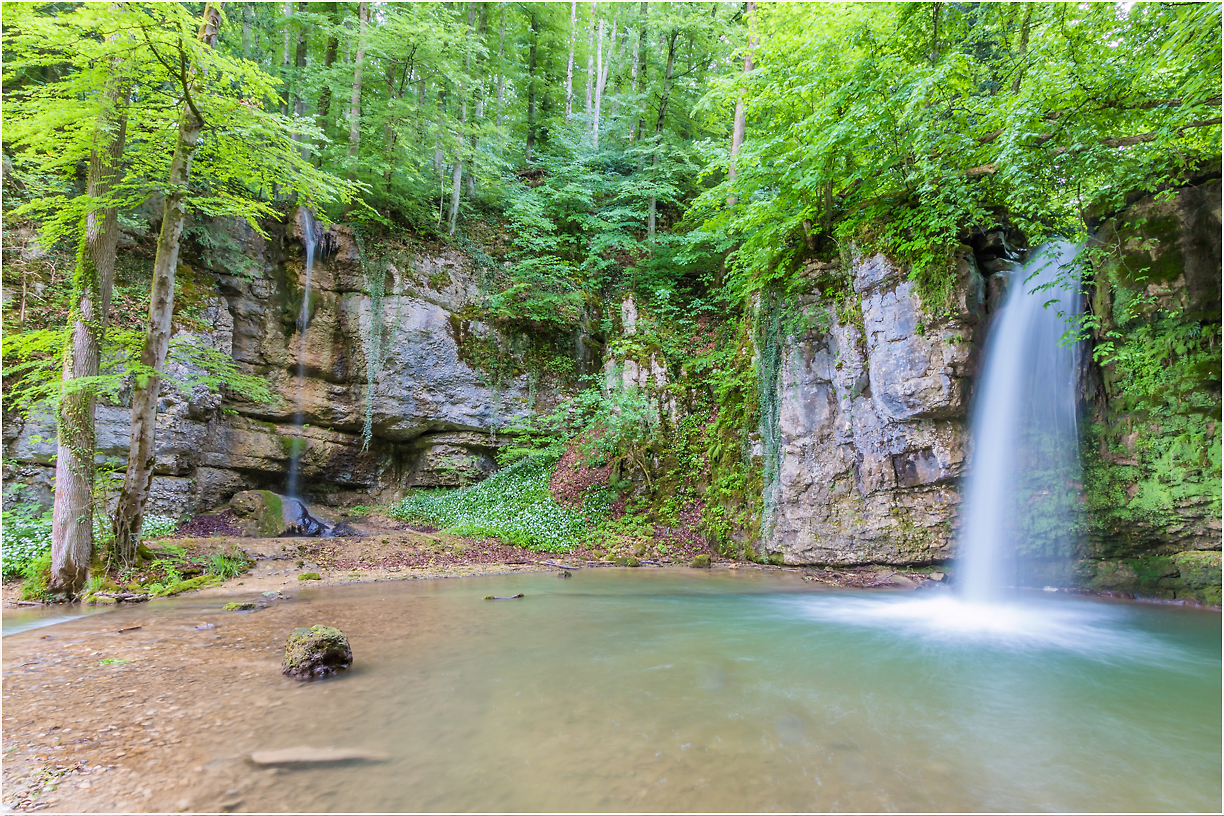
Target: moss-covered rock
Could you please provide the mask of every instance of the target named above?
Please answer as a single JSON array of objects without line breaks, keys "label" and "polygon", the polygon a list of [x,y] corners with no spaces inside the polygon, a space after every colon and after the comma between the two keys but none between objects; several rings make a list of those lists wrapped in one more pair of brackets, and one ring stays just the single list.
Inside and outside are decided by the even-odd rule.
[{"label": "moss-covered rock", "polygon": [[252,611],[261,608],[259,604],[252,602],[231,602],[226,604],[221,608],[225,611]]},{"label": "moss-covered rock", "polygon": [[711,556],[707,554],[699,554],[691,561],[690,566],[694,568],[698,568],[707,569],[711,567]]},{"label": "moss-covered rock", "polygon": [[265,537],[275,537],[281,534],[287,526],[284,517],[284,504],[281,496],[266,490],[250,490],[235,494],[230,502],[230,509],[238,516],[246,522],[249,534]]},{"label": "moss-covered rock", "polygon": [[295,628],[287,639],[282,666],[282,673],[287,676],[302,680],[319,679],[339,672],[351,666],[353,657],[347,637],[337,628],[321,625],[314,625],[309,628]]},{"label": "moss-covered rock", "polygon": [[1187,551],[1171,555],[1152,555],[1118,559],[1081,561],[1078,572],[1081,582],[1092,589],[1123,592],[1140,596],[1173,600],[1190,600],[1214,606],[1221,605],[1221,553],[1217,551]]},{"label": "moss-covered rock", "polygon": [[306,572],[298,575],[297,578],[299,581],[314,580],[321,580],[320,574],[316,572]]}]

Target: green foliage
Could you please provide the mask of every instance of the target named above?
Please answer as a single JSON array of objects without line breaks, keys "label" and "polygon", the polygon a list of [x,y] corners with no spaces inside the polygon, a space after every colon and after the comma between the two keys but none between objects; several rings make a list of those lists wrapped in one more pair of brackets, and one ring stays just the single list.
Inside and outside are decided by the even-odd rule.
[{"label": "green foliage", "polygon": [[49,548],[27,562],[21,573],[25,579],[21,589],[21,599],[26,600],[44,601],[49,597],[48,588],[52,563],[52,556]]},{"label": "green foliage", "polygon": [[589,529],[607,513],[606,508],[612,497],[600,493],[589,497],[580,509],[565,507],[556,502],[549,491],[549,482],[561,450],[555,449],[524,458],[472,487],[446,491],[421,491],[409,496],[388,510],[388,515],[394,518],[421,522],[443,527],[456,534],[474,537],[488,536],[534,550],[548,552],[568,552],[585,537]]},{"label": "green foliage", "polygon": [[142,539],[149,540],[168,537],[178,529],[179,523],[177,519],[156,515],[146,515],[143,520],[141,531]]},{"label": "green foliage", "polygon": [[225,551],[213,554],[209,559],[207,569],[209,573],[218,577],[222,580],[228,580],[246,573],[253,565],[251,559],[235,545],[230,545]]},{"label": "green foliage", "polygon": [[[715,79],[700,108],[727,118],[742,93],[747,109],[747,136],[736,162],[737,174],[706,190],[687,216],[703,235],[722,232],[738,243],[726,283],[741,298],[789,278],[809,243],[828,253],[834,241],[856,243],[862,251],[882,251],[910,266],[927,305],[939,312],[951,255],[968,225],[996,225],[1000,211],[1035,244],[1050,235],[1083,236],[1080,212],[1090,202],[1114,210],[1128,193],[1180,178],[1196,165],[1219,159],[1219,129],[1209,123],[1219,114],[1220,6],[1208,5],[937,4],[766,4],[756,11],[760,32],[753,73]],[[716,181],[727,166],[727,153],[713,150],[707,173]]]},{"label": "green foliage", "polygon": [[52,517],[51,511],[35,505],[23,505],[10,509],[6,508],[2,514],[2,566],[3,576],[6,580],[25,575],[28,567],[45,555],[49,556],[51,543]]}]

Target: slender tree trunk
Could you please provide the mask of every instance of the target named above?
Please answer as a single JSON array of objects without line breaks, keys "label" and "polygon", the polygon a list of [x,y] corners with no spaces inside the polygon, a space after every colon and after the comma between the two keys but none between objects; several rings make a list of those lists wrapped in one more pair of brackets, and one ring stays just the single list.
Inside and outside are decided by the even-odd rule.
[{"label": "slender tree trunk", "polygon": [[[299,86],[307,61],[307,39],[304,25],[299,25],[297,36],[294,62],[295,70],[293,76],[293,111],[295,116],[302,116],[305,111],[305,103],[300,91]],[[299,11],[308,11],[308,4],[303,0],[298,5]]]},{"label": "slender tree trunk", "polygon": [[[662,93],[656,123],[655,133],[656,141],[652,155],[651,165],[652,171],[657,167],[659,159],[659,146],[657,142],[662,135],[673,75],[676,42],[679,31],[673,28],[668,38],[668,54],[666,63]],[[653,192],[649,198],[648,219],[648,236],[652,241],[656,233],[657,213],[657,196]]]},{"label": "slender tree trunk", "polygon": [[281,96],[281,111],[282,115],[288,114],[290,107],[290,89],[292,80],[291,69],[291,51],[290,46],[292,31],[292,22],[293,12],[291,0],[286,0],[283,5],[284,26],[281,62],[282,69],[281,74],[282,83]]},{"label": "slender tree trunk", "polygon": [[[324,86],[320,92],[317,108],[317,123],[320,130],[327,136],[330,132],[330,111],[332,96],[332,91],[330,83],[330,69],[334,63],[337,56],[339,43],[338,37],[333,33],[329,37],[326,45],[323,64],[325,71]],[[325,4],[333,23],[337,22],[338,9],[335,2]],[[321,148],[316,155],[316,166],[321,166],[323,159]]]},{"label": "slender tree trunk", "polygon": [[[77,390],[68,387],[62,395],[58,414],[56,469],[52,537],[52,564],[49,588],[54,593],[76,594],[86,582],[93,555],[93,498],[96,443],[94,414],[95,396],[91,387]],[[118,237],[117,208],[111,207],[87,213],[82,244],[78,251],[73,293],[72,336],[63,371],[65,386],[73,379],[95,376],[100,372],[100,348],[109,312]],[[119,165],[125,145],[127,92],[123,77],[114,76],[106,89],[107,109],[100,115],[89,163],[86,192],[92,199],[106,198],[119,178]],[[118,60],[112,63],[117,72],[123,69]]]},{"label": "slender tree trunk", "polygon": [[254,8],[251,4],[245,3],[243,7],[242,48],[242,56],[247,59],[252,59],[252,24],[255,15]]},{"label": "slender tree trunk", "polygon": [[527,124],[526,147],[525,152],[526,164],[530,165],[533,159],[533,154],[536,138],[536,107],[537,103],[536,78],[539,26],[538,12],[536,5],[530,5],[530,23],[531,39],[528,66],[529,78],[528,87]]},{"label": "slender tree trunk", "polygon": [[[474,87],[475,105],[471,146],[471,151],[467,176],[468,180],[468,195],[470,199],[474,199],[477,193],[476,180],[476,173],[478,150],[480,141],[479,134],[484,120],[487,89],[484,78],[486,72],[478,68],[477,72],[482,78]],[[487,26],[488,16],[488,2],[482,2],[476,38],[477,43],[483,42]]]},{"label": "slender tree trunk", "polygon": [[[728,170],[728,179],[732,181],[736,178],[736,166],[735,162],[745,136],[746,122],[746,115],[745,90],[741,89],[738,95],[733,126],[732,140]],[[752,26],[756,4],[752,0],[748,0],[747,5],[749,36],[749,42],[742,73],[746,76],[753,70],[753,62],[756,39]],[[733,195],[729,195],[727,201],[728,206],[734,206],[738,199]]]},{"label": "slender tree trunk", "polygon": [[[456,156],[452,170],[452,191],[448,234],[453,236],[456,229],[462,191],[463,169],[463,160],[462,151],[464,143],[464,136],[463,132],[466,119],[467,100],[461,80],[456,83],[456,93],[458,101]],[[467,19],[468,29],[467,35],[470,39],[476,21],[476,8],[474,3],[469,2]],[[464,53],[464,77],[470,75],[470,59],[471,49],[470,44],[465,44]]]},{"label": "slender tree trunk", "polygon": [[359,4],[359,34],[355,58],[354,77],[352,87],[350,111],[349,153],[350,160],[349,179],[355,179],[360,146],[360,134],[362,79],[364,63],[366,31],[369,19],[369,3],[364,0]]},{"label": "slender tree trunk", "polygon": [[496,91],[497,115],[497,125],[500,131],[504,123],[504,96],[505,62],[506,20],[505,8],[504,3],[500,15],[500,31],[498,61],[498,73]]},{"label": "slender tree trunk", "polygon": [[[174,279],[185,216],[184,199],[186,195],[192,158],[205,123],[190,103],[192,87],[203,69],[196,66],[194,77],[188,79],[184,91],[188,101],[181,115],[177,139],[170,167],[162,221],[153,268],[153,278],[148,326],[133,389],[129,457],[123,490],[120,496],[114,524],[115,545],[123,560],[134,561],[143,518],[143,511],[150,491],[155,455],[156,416],[161,377],[169,344],[173,309]],[[215,47],[220,23],[220,6],[209,2],[205,7],[199,38],[210,47]]]},{"label": "slender tree trunk", "polygon": [[594,147],[598,148],[598,132],[602,91],[603,59],[603,45],[605,22],[602,16],[599,21],[596,44],[595,79],[593,111],[592,116],[592,143]]},{"label": "slender tree trunk", "polygon": [[567,66],[566,87],[566,99],[565,120],[567,124],[572,120],[573,87],[573,80],[576,36],[576,18],[577,0],[571,0],[571,12],[569,46],[569,54]]},{"label": "slender tree trunk", "polygon": [[591,115],[593,110],[594,63],[595,53],[595,27],[596,1],[592,0],[591,5],[591,20],[588,29],[588,55],[586,93],[585,109],[587,114]]},{"label": "slender tree trunk", "polygon": [[606,88],[611,63],[613,62],[618,32],[618,21],[614,20],[606,61],[603,57],[602,49],[604,21],[600,20],[600,41],[598,51],[599,66],[597,73],[594,115],[592,131],[593,146],[598,148],[600,122],[601,118],[602,104]]},{"label": "slender tree trunk", "polygon": [[[635,47],[634,57],[636,62],[634,91],[637,92],[637,82],[640,77],[640,82],[645,86],[649,6],[649,2],[642,2],[640,8],[641,24],[638,43]],[[643,130],[644,126],[640,113],[630,135],[631,141],[636,140]],[[645,109],[639,106],[639,111]]]},{"label": "slender tree trunk", "polygon": [[1017,73],[1013,81],[1011,89],[1013,95],[1018,94],[1021,88],[1024,71],[1024,59],[1030,34],[1030,25],[1033,7],[1032,4],[1026,4],[1025,14],[1021,26],[1021,32],[1018,47],[1019,65],[1017,69]]}]

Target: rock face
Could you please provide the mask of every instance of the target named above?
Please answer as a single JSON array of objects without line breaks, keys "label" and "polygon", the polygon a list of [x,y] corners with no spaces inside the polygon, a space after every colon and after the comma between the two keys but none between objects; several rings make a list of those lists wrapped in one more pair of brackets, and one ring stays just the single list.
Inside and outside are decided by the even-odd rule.
[{"label": "rock face", "polygon": [[1091,587],[1219,604],[1221,532],[1220,386],[1221,256],[1221,184],[1218,178],[1180,188],[1167,197],[1146,196],[1098,225],[1096,240],[1108,251],[1093,272],[1091,312],[1101,318],[1096,339],[1111,342],[1120,354],[1106,357],[1087,371],[1087,406],[1082,444],[1087,531],[1080,581]]},{"label": "rock face", "polygon": [[346,636],[337,628],[320,625],[314,625],[309,628],[295,628],[287,639],[282,666],[282,674],[301,680],[319,679],[338,673],[352,665],[353,655]]},{"label": "rock face", "polygon": [[[857,260],[852,273],[855,298],[838,308],[814,295],[806,298],[804,318],[811,329],[782,349],[778,390],[779,448],[776,487],[767,497],[763,556],[790,564],[919,564],[951,558],[958,497],[956,481],[963,473],[966,451],[968,398],[984,327],[984,282],[968,246],[956,258],[958,277],[948,313],[932,317],[905,272],[881,255]],[[817,264],[807,270],[813,279],[825,271]]]},{"label": "rock face", "polygon": [[[243,371],[263,378],[280,399],[276,405],[254,404],[237,393],[182,392],[164,383],[159,404],[155,474],[147,512],[182,517],[219,507],[244,490],[284,491],[292,452],[300,452],[302,493],[317,504],[376,503],[394,500],[411,487],[457,486],[479,480],[496,469],[495,454],[507,441],[506,428],[540,410],[548,410],[559,398],[558,382],[509,366],[499,374],[488,362],[489,350],[511,352],[520,341],[461,315],[479,289],[473,262],[453,249],[417,249],[402,253],[381,282],[367,280],[353,234],[339,225],[328,231],[311,274],[309,320],[304,330],[296,324],[306,289],[301,212],[263,238],[243,222],[217,220],[209,228],[219,242],[238,249],[224,258],[184,253],[184,261],[204,295],[194,304],[195,318],[177,331],[233,357]],[[50,504],[55,417],[46,414],[21,422],[5,417],[5,482],[14,499]],[[131,410],[123,404],[97,406],[98,463],[126,464]],[[368,448],[362,442],[367,413],[373,434]],[[373,345],[381,345],[381,359],[371,366],[368,357]],[[300,404],[305,425],[299,431],[293,423]],[[299,360],[306,376],[298,382]]]}]

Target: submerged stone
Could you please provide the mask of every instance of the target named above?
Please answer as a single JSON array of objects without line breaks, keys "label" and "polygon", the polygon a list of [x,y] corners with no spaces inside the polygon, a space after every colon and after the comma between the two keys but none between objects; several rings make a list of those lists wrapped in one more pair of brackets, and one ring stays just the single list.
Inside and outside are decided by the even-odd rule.
[{"label": "submerged stone", "polygon": [[390,757],[381,753],[356,749],[318,748],[306,746],[254,752],[250,758],[254,764],[263,766],[286,765],[310,765],[360,761],[375,762],[385,761]]},{"label": "submerged stone", "polygon": [[282,674],[298,679],[305,680],[323,678],[347,669],[352,663],[353,655],[345,634],[334,627],[315,625],[308,628],[295,628],[287,639],[282,666]]}]

